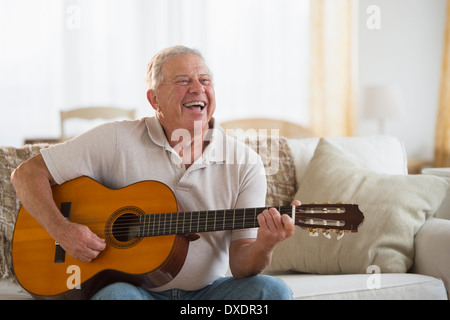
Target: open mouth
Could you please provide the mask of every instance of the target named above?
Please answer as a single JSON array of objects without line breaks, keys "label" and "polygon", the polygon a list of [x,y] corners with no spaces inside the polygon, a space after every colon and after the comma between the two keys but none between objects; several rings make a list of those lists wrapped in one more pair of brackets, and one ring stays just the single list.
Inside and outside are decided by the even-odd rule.
[{"label": "open mouth", "polygon": [[205,107],[207,105],[203,102],[199,101],[195,101],[195,102],[184,103],[183,106],[189,109],[194,110],[198,110],[202,111]]}]

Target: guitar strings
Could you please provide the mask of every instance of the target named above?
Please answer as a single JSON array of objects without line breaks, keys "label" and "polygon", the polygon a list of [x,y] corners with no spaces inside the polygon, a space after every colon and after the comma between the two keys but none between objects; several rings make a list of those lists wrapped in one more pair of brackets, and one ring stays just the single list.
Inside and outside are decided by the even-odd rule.
[{"label": "guitar strings", "polygon": [[[135,220],[135,218],[147,215],[161,215],[161,216],[165,215],[169,216],[170,215],[179,215],[184,214],[192,215],[190,214],[201,215],[207,213],[209,217],[213,212],[222,214],[223,213],[228,214],[232,214],[236,213],[241,214],[247,213],[247,211],[254,210],[260,210],[261,212],[272,207],[260,207],[262,208],[242,209],[226,209],[203,211],[189,211],[185,212],[163,213],[152,213],[148,214],[138,215],[131,213],[125,218],[124,215],[120,216],[121,220]],[[110,217],[104,218],[106,217],[88,217],[90,218],[77,219],[77,223],[85,223],[91,222],[94,220],[98,220],[102,222],[106,221],[110,219]],[[279,206],[281,207],[276,207],[281,214],[292,214],[292,206]],[[295,212],[300,214],[304,213],[308,213],[309,208],[304,210],[300,209],[297,205]],[[254,214],[253,212],[249,214]]]},{"label": "guitar strings", "polygon": [[[130,221],[135,222],[137,217],[152,216],[156,215],[157,216],[165,216],[165,220],[167,221],[167,217],[172,216],[172,220],[180,220],[179,217],[182,213],[183,216],[190,215],[195,215],[200,216],[200,219],[208,220],[215,219],[211,217],[213,211],[209,211],[206,218],[205,211],[192,211],[192,212],[158,213],[143,214],[141,215],[132,214],[125,216],[124,215],[117,217],[122,221],[126,221],[126,220]],[[76,222],[82,224],[87,223],[91,223],[96,220],[102,223],[110,219],[111,217],[93,217],[89,218],[85,218],[72,220],[69,221]],[[216,210],[216,214],[224,215],[224,210]],[[282,208],[281,214],[287,213],[287,214],[291,213],[291,210],[283,210]],[[225,210],[225,214],[227,214],[227,219],[231,217],[228,216],[233,212]],[[178,215],[178,218],[173,219],[173,215]],[[235,215],[236,219],[238,219],[240,215]],[[181,221],[186,221],[189,219],[183,219]]]},{"label": "guitar strings", "polygon": [[[218,219],[211,217],[213,211],[211,211],[206,216],[205,211],[194,211],[192,212],[165,213],[152,213],[148,214],[138,215],[133,214],[132,216],[119,216],[121,221],[126,221],[124,220],[132,221],[131,225],[136,222],[136,218],[148,216],[165,216],[164,218],[167,223],[167,216],[172,216],[171,220],[180,220],[179,215],[183,214],[184,217],[187,215],[191,216],[192,215],[196,215],[199,217],[200,221],[205,220]],[[95,220],[103,223],[104,222],[110,219],[110,217],[104,218],[106,217],[93,217],[91,218],[86,218],[71,220],[72,222],[81,223],[81,224],[86,223],[90,223]],[[291,210],[286,210],[282,209],[279,214],[291,214]],[[219,214],[224,215],[223,210],[217,210],[215,214]],[[190,218],[182,218],[180,223],[184,221],[189,221]],[[236,219],[243,219],[238,215],[234,215]],[[173,219],[173,215],[177,215],[177,218]],[[226,215],[226,219],[230,219],[230,217]],[[145,221],[141,223],[149,223]],[[228,212],[229,215],[232,212]],[[220,218],[224,220],[224,217]],[[301,211],[297,211],[297,213]],[[227,214],[227,212],[224,213]]]},{"label": "guitar strings", "polygon": [[[225,211],[225,214],[233,214],[234,211],[239,214],[243,214],[244,210],[248,209],[240,209],[232,210],[226,209],[224,210],[219,210],[199,211],[173,212],[175,213],[150,213],[146,214],[138,215],[131,213],[124,218],[124,215],[120,216],[121,220],[135,220],[135,218],[147,215],[149,216],[154,215],[168,216],[173,215],[182,215],[180,214],[189,215],[193,214],[196,215],[201,215],[206,216],[205,212],[208,213],[208,218],[213,212],[222,214]],[[79,223],[90,222],[94,220],[98,220],[102,222],[109,220],[110,216],[108,217],[96,217],[82,218],[81,220],[79,217],[76,221]],[[280,214],[290,214],[292,211],[291,207],[287,208],[280,207],[282,208],[277,208]],[[296,210],[296,213],[305,213],[305,210]],[[264,210],[267,208],[255,208],[258,209]],[[253,212],[249,214],[254,214]],[[238,217],[238,215],[235,216]]]},{"label": "guitar strings", "polygon": [[[216,210],[215,214],[219,213],[223,217],[219,217],[219,223],[217,223],[217,217],[210,217],[213,211],[209,211],[209,215],[207,217],[207,211],[168,213],[164,213],[146,214],[149,216],[159,215],[159,219],[155,218],[151,221],[137,221],[137,218],[146,216],[144,215],[122,216],[119,224],[113,228],[110,227],[106,233],[102,232],[105,236],[113,236],[117,237],[129,235],[131,227],[140,228],[144,223],[144,230],[152,230],[148,236],[153,236],[173,234],[180,234],[187,233],[187,227],[190,227],[191,232],[200,232],[220,230],[236,229],[241,228],[252,228],[252,226],[243,226],[246,224],[253,224],[253,227],[258,227],[256,215],[252,213],[248,216],[240,216],[241,212],[243,213],[245,209],[237,209],[235,210]],[[78,223],[84,223],[88,222],[88,227],[95,233],[100,234],[99,231],[104,231],[106,226],[104,224],[109,218],[92,217],[92,218],[75,219],[71,222]],[[291,214],[293,210],[289,207],[278,207],[280,214]],[[240,215],[234,215],[234,221],[232,221],[230,215],[234,212]],[[180,222],[179,217],[183,213],[183,218]],[[191,218],[192,215],[197,215],[197,218]],[[173,215],[177,215],[178,218],[173,219]],[[267,208],[255,208],[262,210]],[[184,218],[187,214],[190,218]],[[216,223],[212,222],[216,219]],[[92,222],[97,221],[97,223]]]},{"label": "guitar strings", "polygon": [[[222,222],[222,218],[219,223],[216,220],[216,225],[209,219],[204,218],[196,219],[186,219],[183,221],[162,221],[140,222],[133,221],[126,223],[121,223],[116,226],[107,228],[105,224],[98,223],[86,225],[94,232],[103,231],[107,229],[106,235],[121,236],[128,235],[131,228],[139,228],[139,233],[142,225],[144,225],[143,230],[145,234],[150,234],[147,236],[152,236],[172,234],[178,233],[179,234],[188,233],[190,227],[191,232],[199,232],[232,229],[234,226],[237,230],[238,227],[245,228],[252,228],[252,226],[247,226],[249,224],[252,224],[256,226],[257,219],[253,217],[246,217],[244,222],[244,218],[236,218],[234,222],[230,221]],[[244,223],[247,224],[245,227],[242,227]],[[75,219],[73,222],[78,223]]]},{"label": "guitar strings", "polygon": [[[162,213],[147,214],[151,220],[151,216],[159,216],[159,219],[155,218],[153,221],[141,221],[140,216],[145,218],[145,215],[120,216],[121,222],[114,226],[114,228],[110,227],[105,233],[106,226],[102,223],[109,219],[95,217],[76,220],[71,222],[82,223],[86,221],[92,222],[88,226],[94,232],[108,236],[118,237],[130,235],[130,228],[139,228],[139,232],[137,233],[140,237],[176,234],[186,234],[188,224],[190,228],[189,232],[202,232],[235,229],[251,228],[258,227],[256,214],[252,214],[248,217],[234,215],[234,221],[230,221],[230,215],[239,211],[243,213],[245,209],[238,209],[234,210],[216,210],[215,214],[223,215],[218,224],[216,218],[209,217],[213,211],[209,211],[209,216],[207,211],[168,213]],[[292,211],[292,206],[278,207],[280,214],[287,214],[291,217]],[[186,214],[189,216],[197,215],[197,218],[185,218]],[[296,213],[302,213],[306,210],[296,209]],[[141,225],[144,225],[143,231],[144,235],[140,235],[141,231]],[[183,214],[183,220],[179,220],[180,214]],[[96,224],[91,224],[95,220],[100,221]],[[249,223],[253,223],[253,226],[248,226]],[[255,208],[263,210],[268,208]],[[176,214],[178,218],[172,218]],[[164,221],[160,218],[164,215]],[[227,221],[221,222],[225,219]]]}]

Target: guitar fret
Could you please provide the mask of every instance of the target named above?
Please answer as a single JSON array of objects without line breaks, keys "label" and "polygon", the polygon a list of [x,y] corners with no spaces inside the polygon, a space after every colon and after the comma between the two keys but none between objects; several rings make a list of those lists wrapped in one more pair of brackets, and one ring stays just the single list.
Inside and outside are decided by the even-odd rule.
[{"label": "guitar fret", "polygon": [[232,229],[234,229],[235,217],[235,210],[233,210],[233,214],[232,225]]},{"label": "guitar fret", "polygon": [[139,216],[139,220],[140,226],[139,231],[137,235],[137,237],[143,237],[145,233],[145,217],[146,219],[145,215],[141,215]]},{"label": "guitar fret", "polygon": [[162,226],[162,233],[159,235],[164,235],[166,234],[167,218],[167,214],[163,213],[162,215],[163,219]]},{"label": "guitar fret", "polygon": [[169,217],[171,217],[171,214],[169,213],[164,215],[166,216],[165,222],[164,235],[169,234],[170,234],[170,228],[171,230],[170,221]]},{"label": "guitar fret", "polygon": [[[202,229],[200,230],[206,231],[207,226],[206,221],[207,223],[207,212],[205,211],[201,211],[199,217],[200,222],[205,224],[199,228]],[[205,214],[205,218],[203,220],[201,217],[203,213]]]},{"label": "guitar fret", "polygon": [[161,216],[159,213],[158,218],[159,216],[158,227],[157,233],[159,234],[160,227],[161,221]]},{"label": "guitar fret", "polygon": [[166,235],[171,234],[171,223],[170,219],[171,217],[171,213],[167,213],[163,215],[165,215],[164,224],[164,230],[162,235]]},{"label": "guitar fret", "polygon": [[217,210],[215,210],[214,213],[214,227],[213,228],[215,232],[216,229],[216,224],[217,214]]},{"label": "guitar fret", "polygon": [[139,216],[139,225],[140,223],[139,232],[138,231],[137,235],[138,238],[142,236],[140,235],[144,232],[142,232],[144,226],[145,226],[142,222],[142,218],[146,219],[145,218],[145,216],[143,217],[144,216]]},{"label": "guitar fret", "polygon": [[160,216],[158,215],[153,215],[151,216],[153,221],[152,222],[153,226],[152,231],[152,236],[158,235],[157,234],[156,228],[157,226],[158,225],[156,219]]},{"label": "guitar fret", "polygon": [[225,226],[226,216],[226,210],[224,210],[223,213],[223,223],[222,230],[225,230]]},{"label": "guitar fret", "polygon": [[205,214],[205,233],[207,231],[208,223],[208,211],[206,211]]},{"label": "guitar fret", "polygon": [[147,215],[147,235],[149,236],[151,235],[150,231],[150,227],[152,218],[153,215],[149,215],[151,214]]},{"label": "guitar fret", "polygon": [[[175,212],[173,213],[172,214],[171,229],[171,233],[169,234],[177,234],[178,230],[178,214],[179,213]],[[175,226],[175,232],[173,229]]]},{"label": "guitar fret", "polygon": [[199,211],[197,214],[197,232],[199,232],[200,218],[201,213]]},{"label": "guitar fret", "polygon": [[214,211],[207,211],[208,219],[208,230],[213,231],[215,230],[215,216]]},{"label": "guitar fret", "polygon": [[182,232],[184,232],[185,224],[185,218],[186,214],[187,213],[183,212],[183,219]]},{"label": "guitar fret", "polygon": [[[173,231],[172,230],[172,225],[173,227],[172,221],[173,215],[176,214],[177,214],[177,218],[178,218],[178,214],[176,213],[172,213],[170,216],[170,231]],[[175,234],[177,234],[177,231],[178,227],[175,223]],[[174,220],[177,221],[179,220]],[[171,232],[169,232],[171,233],[173,232]]]},{"label": "guitar fret", "polygon": [[[169,225],[170,230],[168,234],[176,234],[177,229],[176,220],[177,222],[176,214],[177,214],[176,212],[169,214],[171,215],[170,222],[170,227]],[[175,231],[174,229],[175,227]]]},{"label": "guitar fret", "polygon": [[152,215],[147,214],[146,216],[145,214],[145,222],[146,220],[145,224],[146,223],[145,227],[146,227],[145,235],[149,236],[149,230],[150,222],[149,224],[151,216]]},{"label": "guitar fret", "polygon": [[243,217],[242,228],[245,228],[245,216],[246,210],[244,207],[243,213]]},{"label": "guitar fret", "polygon": [[166,233],[166,229],[164,233],[164,234],[171,234],[171,230],[172,214],[171,213],[167,214],[166,215],[166,220],[165,222],[167,226],[167,217],[170,216],[170,221],[168,221],[168,228],[167,233]]}]

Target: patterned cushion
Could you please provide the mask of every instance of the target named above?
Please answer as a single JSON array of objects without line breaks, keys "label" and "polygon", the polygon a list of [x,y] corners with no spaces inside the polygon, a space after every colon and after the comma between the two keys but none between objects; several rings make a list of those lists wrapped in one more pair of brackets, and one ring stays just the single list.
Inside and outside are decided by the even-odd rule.
[{"label": "patterned cushion", "polygon": [[294,160],[288,145],[286,138],[277,136],[269,136],[261,135],[256,137],[246,137],[244,142],[251,148],[259,154],[266,170],[267,189],[266,202],[266,206],[279,206],[290,205],[296,193],[297,187],[294,164]]},{"label": "patterned cushion", "polygon": [[10,181],[10,176],[17,166],[29,158],[39,153],[40,149],[48,147],[48,144],[38,144],[36,145],[27,145],[21,148],[16,148],[8,146],[0,146],[0,279],[9,277],[13,274],[11,256],[11,249],[14,226],[18,211],[20,207],[20,203],[16,196],[15,191]]}]

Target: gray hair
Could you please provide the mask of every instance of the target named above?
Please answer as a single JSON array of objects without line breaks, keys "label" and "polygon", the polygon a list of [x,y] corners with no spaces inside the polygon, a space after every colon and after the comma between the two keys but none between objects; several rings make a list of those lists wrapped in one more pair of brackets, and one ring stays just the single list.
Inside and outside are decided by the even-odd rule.
[{"label": "gray hair", "polygon": [[193,54],[198,56],[204,61],[205,61],[201,53],[196,49],[195,49],[180,45],[176,45],[162,50],[155,55],[150,61],[148,65],[145,78],[146,86],[147,91],[151,89],[155,90],[164,80],[161,71],[162,66],[165,61],[171,57],[182,54]]}]

